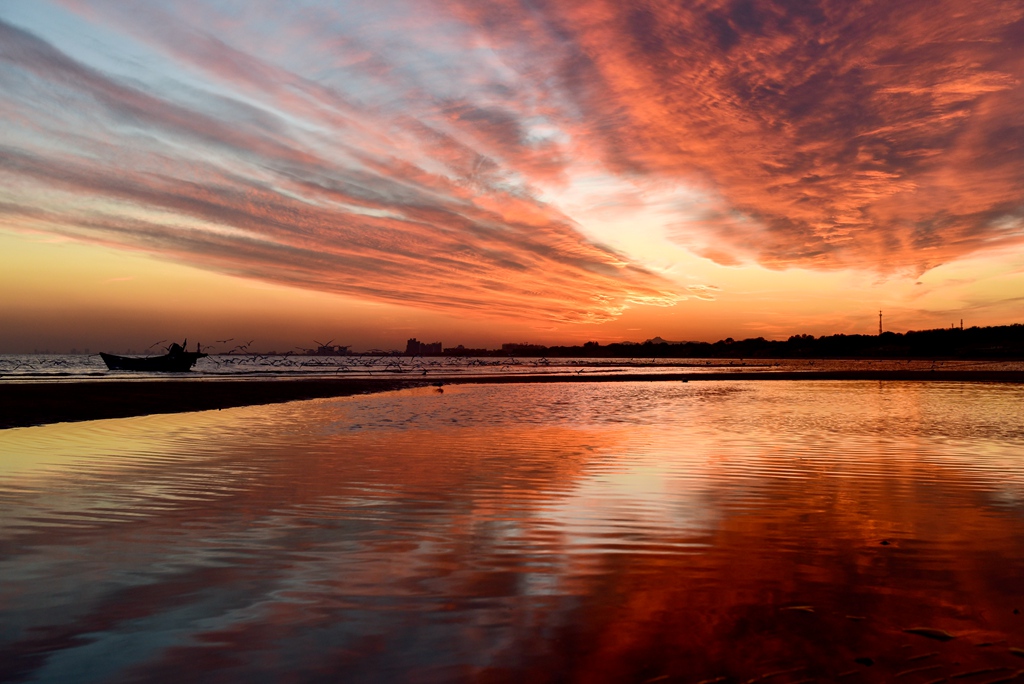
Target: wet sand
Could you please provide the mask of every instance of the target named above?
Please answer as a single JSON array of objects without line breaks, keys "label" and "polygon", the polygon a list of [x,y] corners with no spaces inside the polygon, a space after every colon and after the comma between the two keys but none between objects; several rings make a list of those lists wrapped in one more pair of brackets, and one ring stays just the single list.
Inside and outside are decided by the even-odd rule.
[{"label": "wet sand", "polygon": [[55,423],[208,410],[379,392],[438,384],[473,384],[599,382],[690,382],[792,380],[990,382],[1007,383],[1024,383],[1024,371],[981,371],[935,370],[931,371],[863,371],[777,372],[764,371],[644,374],[610,374],[593,371],[567,375],[517,375],[450,378],[330,378],[274,380],[187,378],[160,380],[111,380],[68,382],[22,382],[0,383],[0,429]]}]

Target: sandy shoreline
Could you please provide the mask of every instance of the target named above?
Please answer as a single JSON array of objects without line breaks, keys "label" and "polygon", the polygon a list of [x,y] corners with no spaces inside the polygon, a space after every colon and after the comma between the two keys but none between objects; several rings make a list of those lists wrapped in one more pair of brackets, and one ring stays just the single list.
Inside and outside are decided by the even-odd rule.
[{"label": "sandy shoreline", "polygon": [[193,378],[160,380],[124,380],[0,383],[0,429],[66,422],[219,409],[318,398],[335,397],[432,385],[441,382],[448,384],[552,383],[571,382],[696,382],[772,380],[921,381],[1024,383],[1024,371],[876,371],[775,372],[767,371],[612,375],[599,372],[575,375],[524,375],[423,379],[376,378],[370,379],[330,378],[274,380],[217,380]]}]

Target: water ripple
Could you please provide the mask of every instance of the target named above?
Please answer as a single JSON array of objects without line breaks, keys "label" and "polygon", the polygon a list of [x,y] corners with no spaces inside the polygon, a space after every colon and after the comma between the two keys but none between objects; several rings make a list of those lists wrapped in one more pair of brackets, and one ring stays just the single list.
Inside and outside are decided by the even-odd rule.
[{"label": "water ripple", "polygon": [[200,413],[110,420],[0,431],[0,679],[58,680],[75,671],[80,681],[176,681],[185,666],[224,680],[321,679],[344,673],[350,681],[408,680],[431,671],[442,681],[521,680],[641,681],[664,675],[695,682],[726,670],[745,680],[800,664],[811,678],[833,680],[868,655],[882,680],[906,670],[907,627],[926,625],[964,636],[936,648],[942,667],[1006,666],[1013,653],[973,646],[1018,636],[1019,578],[1024,571],[1024,426],[1019,416],[1020,388],[952,383],[768,383],[461,386],[441,394],[419,390]]}]

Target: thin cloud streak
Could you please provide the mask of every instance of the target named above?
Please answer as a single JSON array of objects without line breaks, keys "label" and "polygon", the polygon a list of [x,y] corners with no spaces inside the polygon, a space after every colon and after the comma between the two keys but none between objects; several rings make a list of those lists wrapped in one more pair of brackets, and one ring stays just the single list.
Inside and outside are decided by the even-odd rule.
[{"label": "thin cloud streak", "polygon": [[239,15],[216,3],[123,3],[63,1],[84,33],[99,26],[146,53],[132,79],[84,49],[64,50],[40,28],[0,21],[0,116],[7,125],[0,135],[0,222],[137,249],[214,270],[296,286],[433,308],[562,322],[606,322],[634,303],[668,305],[686,298],[713,300],[715,288],[683,286],[586,237],[586,227],[559,205],[559,193],[582,168],[623,182],[606,196],[617,197],[625,187],[681,188],[672,210],[671,239],[718,264],[915,273],[977,253],[1024,242],[1024,7],[1004,0],[974,3],[708,0],[699,3],[487,0],[385,1],[372,6],[253,2]]},{"label": "thin cloud streak", "polygon": [[705,189],[711,199],[698,212],[682,205],[674,237],[698,253],[730,266],[750,258],[770,267],[908,269],[920,272],[975,251],[1022,241],[1024,231],[999,229],[1007,217],[1020,217],[1024,202],[1024,125],[1017,114],[1024,103],[1024,8],[1015,2],[939,3],[712,1],[686,4],[597,0],[523,3],[513,0],[453,1],[463,17],[521,60],[521,71],[557,81],[560,96],[570,97],[580,115],[570,122],[577,155],[591,154],[622,174],[660,180],[674,179]]},{"label": "thin cloud streak", "polygon": [[[341,135],[327,147],[302,143],[311,137],[271,110],[258,110],[233,126],[201,111],[191,111],[81,65],[40,39],[12,26],[0,26],[5,46],[1,57],[25,74],[65,90],[94,108],[86,113],[109,126],[94,132],[88,146],[93,151],[116,139],[120,122],[158,133],[201,153],[182,160],[168,144],[118,155],[119,167],[79,152],[9,145],[0,148],[0,169],[21,183],[63,193],[46,222],[52,229],[111,244],[134,247],[225,272],[328,291],[437,308],[565,322],[604,322],[635,302],[668,305],[683,298],[665,281],[613,252],[585,239],[563,214],[533,198],[525,186],[481,177],[480,170],[498,165],[478,160],[473,185],[429,171],[397,154],[380,154],[372,143],[360,149],[343,138],[366,133],[367,126],[339,128],[338,119],[327,121],[326,136]],[[513,118],[466,108],[463,114],[476,130],[514,126]],[[81,210],[82,197],[107,199],[103,210]],[[337,112],[337,101],[325,102],[325,93],[307,89],[321,99],[314,115],[326,108]],[[34,214],[29,200],[15,217],[23,222]],[[163,213],[162,221],[140,216],[140,211]],[[433,147],[439,136],[420,123]],[[203,104],[223,110],[223,96]],[[345,164],[323,151],[341,151]],[[254,68],[219,73],[251,75]],[[233,101],[234,113],[252,108]],[[396,122],[409,132],[407,115]],[[291,111],[292,119],[312,112]]]}]

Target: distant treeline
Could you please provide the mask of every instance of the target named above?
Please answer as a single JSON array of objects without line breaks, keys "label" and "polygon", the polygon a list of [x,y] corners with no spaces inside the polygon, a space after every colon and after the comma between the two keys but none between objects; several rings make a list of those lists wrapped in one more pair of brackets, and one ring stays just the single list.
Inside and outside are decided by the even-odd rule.
[{"label": "distant treeline", "polygon": [[530,344],[504,344],[501,350],[450,348],[444,350],[444,355],[470,356],[571,357],[604,358],[796,358],[959,359],[1024,359],[1024,324],[1006,326],[938,329],[901,333],[885,332],[880,335],[850,335],[840,334],[818,337],[811,335],[795,335],[784,341],[767,340],[761,337],[738,340],[730,338],[713,343],[701,342],[668,343],[660,342],[602,344],[589,342],[581,346],[549,346]]}]

